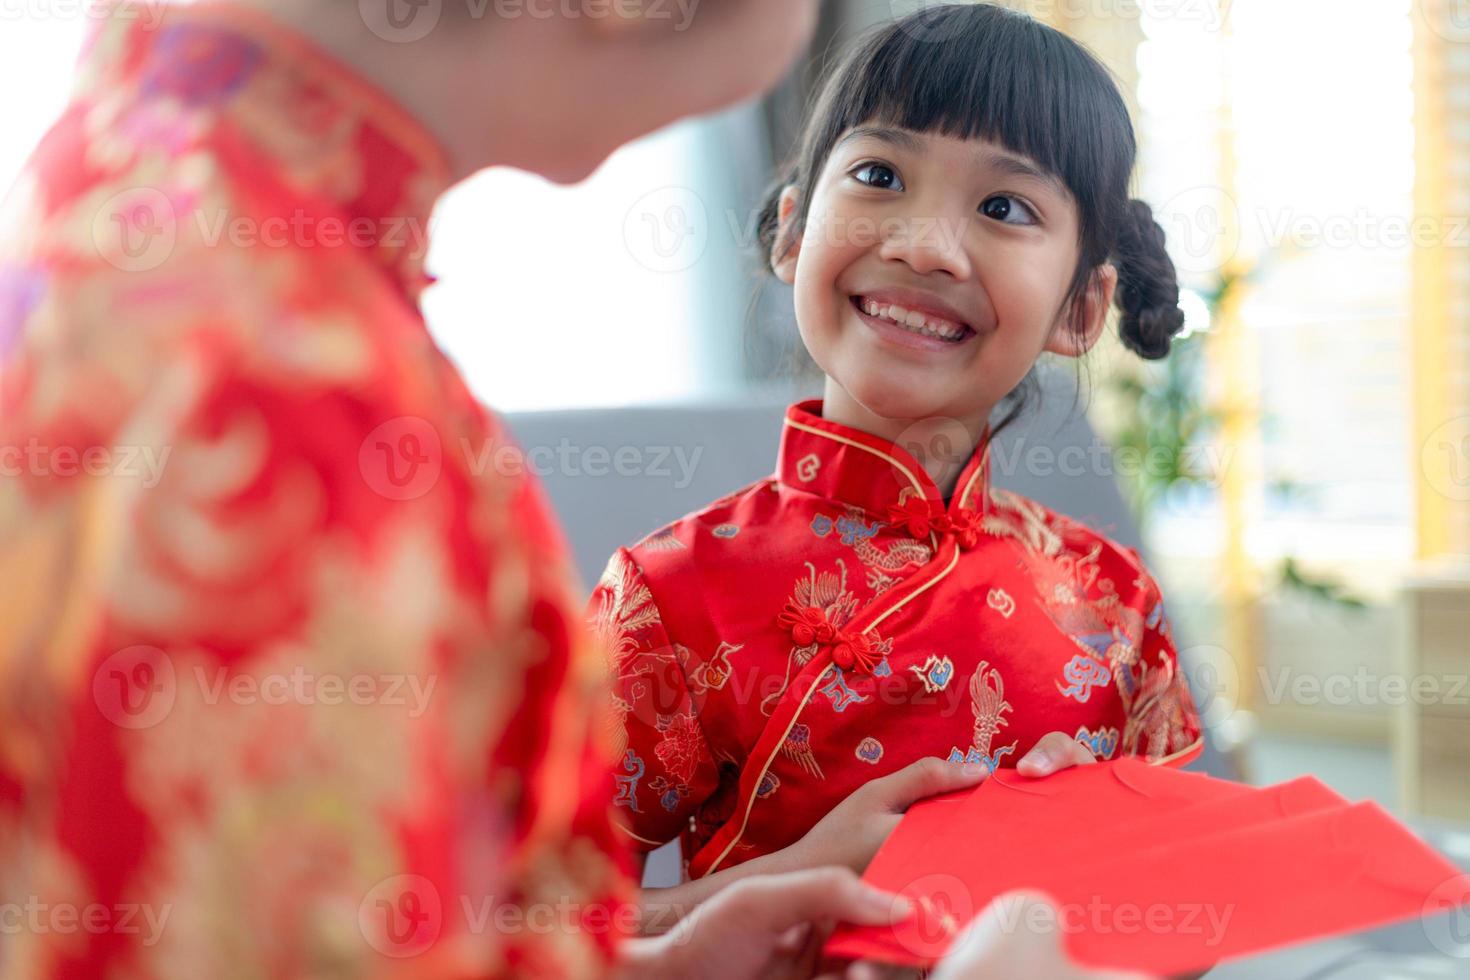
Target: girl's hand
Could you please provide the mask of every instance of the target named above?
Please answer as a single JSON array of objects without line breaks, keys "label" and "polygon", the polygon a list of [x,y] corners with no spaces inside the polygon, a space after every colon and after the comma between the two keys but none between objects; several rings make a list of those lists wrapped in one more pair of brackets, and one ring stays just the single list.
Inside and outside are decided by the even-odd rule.
[{"label": "girl's hand", "polygon": [[921,799],[974,786],[990,773],[985,765],[955,763],[936,758],[924,758],[888,776],[873,780],[855,791],[829,813],[796,844],[779,853],[788,868],[839,865],[861,874],[910,806]]},{"label": "girl's hand", "polygon": [[903,920],[913,911],[905,899],[873,889],[844,868],[822,868],[800,872],[753,877],[733,884],[691,912],[671,932],[656,939],[631,940],[622,945],[620,975],[641,980],[701,978],[732,980],[811,977],[823,943],[838,921],[861,925],[889,925]]},{"label": "girl's hand", "polygon": [[1074,766],[1095,764],[1097,760],[1091,751],[1073,738],[1060,731],[1055,731],[1043,736],[1029,752],[1017,763],[1016,768],[1020,774],[1030,777],[1044,777]]}]

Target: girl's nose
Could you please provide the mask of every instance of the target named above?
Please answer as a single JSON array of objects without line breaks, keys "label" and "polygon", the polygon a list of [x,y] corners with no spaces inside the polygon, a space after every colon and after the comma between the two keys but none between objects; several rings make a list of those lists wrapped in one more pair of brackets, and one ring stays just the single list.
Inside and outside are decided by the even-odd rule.
[{"label": "girl's nose", "polygon": [[912,268],[915,273],[925,276],[936,273],[946,273],[958,280],[969,279],[973,271],[971,259],[965,248],[966,221],[939,217],[909,217],[902,219],[892,219],[884,224],[880,254],[883,259],[902,262]]}]

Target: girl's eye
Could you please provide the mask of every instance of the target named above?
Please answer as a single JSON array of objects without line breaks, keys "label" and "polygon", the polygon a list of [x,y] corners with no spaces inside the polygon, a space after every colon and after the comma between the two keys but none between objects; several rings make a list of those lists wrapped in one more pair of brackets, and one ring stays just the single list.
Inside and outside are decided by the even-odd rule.
[{"label": "girl's eye", "polygon": [[1018,199],[1005,195],[996,195],[983,202],[979,211],[987,217],[1006,223],[1026,225],[1038,223],[1035,214],[1030,207]]},{"label": "girl's eye", "polygon": [[903,184],[896,172],[888,165],[873,163],[863,165],[851,173],[858,182],[879,189],[903,190]]}]

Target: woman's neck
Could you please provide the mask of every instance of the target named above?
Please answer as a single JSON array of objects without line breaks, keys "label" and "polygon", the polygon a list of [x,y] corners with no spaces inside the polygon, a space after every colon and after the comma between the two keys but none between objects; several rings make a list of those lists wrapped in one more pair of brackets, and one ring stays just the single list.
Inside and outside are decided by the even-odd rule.
[{"label": "woman's neck", "polygon": [[214,0],[218,3],[254,9],[301,34],[353,69],[390,96],[423,125],[444,149],[454,182],[496,163],[492,133],[497,132],[502,108],[498,101],[492,73],[485,68],[501,59],[493,47],[494,33],[478,29],[472,45],[445,24],[414,43],[397,43],[374,32],[355,6],[320,0]]},{"label": "woman's neck", "polygon": [[829,377],[824,388],[823,418],[889,441],[910,453],[922,466],[947,500],[952,496],[961,473],[983,437],[989,416],[989,409],[966,418],[936,416],[916,419],[885,417],[871,411],[856,400],[839,384]]}]

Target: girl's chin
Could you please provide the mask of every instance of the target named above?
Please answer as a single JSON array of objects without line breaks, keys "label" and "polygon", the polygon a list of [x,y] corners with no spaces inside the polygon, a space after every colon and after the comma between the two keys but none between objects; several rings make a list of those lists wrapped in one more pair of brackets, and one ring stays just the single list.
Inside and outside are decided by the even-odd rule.
[{"label": "girl's chin", "polygon": [[952,416],[945,399],[937,398],[932,388],[926,391],[919,380],[908,382],[890,377],[863,377],[850,382],[838,380],[849,396],[868,412],[881,419],[914,420]]}]

